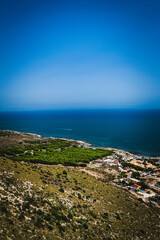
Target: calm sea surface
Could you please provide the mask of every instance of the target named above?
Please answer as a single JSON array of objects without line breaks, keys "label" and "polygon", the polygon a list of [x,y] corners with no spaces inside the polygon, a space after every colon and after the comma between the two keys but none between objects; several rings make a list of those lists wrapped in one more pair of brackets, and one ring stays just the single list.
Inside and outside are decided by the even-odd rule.
[{"label": "calm sea surface", "polygon": [[69,138],[83,140],[93,144],[94,146],[119,148],[141,154],[160,156],[160,110],[58,110],[54,111],[10,112],[0,112],[0,129],[9,129],[24,132],[28,132],[40,134],[44,136],[51,136]]}]

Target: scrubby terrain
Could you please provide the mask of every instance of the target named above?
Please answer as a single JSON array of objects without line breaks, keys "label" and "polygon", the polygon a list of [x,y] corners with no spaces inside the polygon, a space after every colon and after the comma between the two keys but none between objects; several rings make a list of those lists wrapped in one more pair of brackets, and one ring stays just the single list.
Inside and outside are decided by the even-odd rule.
[{"label": "scrubby terrain", "polygon": [[[21,240],[32,239],[45,239],[49,240],[58,239],[93,239],[97,240],[122,239],[132,240],[139,239],[159,239],[159,209],[154,206],[150,206],[135,199],[129,193],[114,186],[106,179],[98,179],[84,172],[82,167],[78,166],[51,165],[38,163],[34,163],[31,161],[23,161],[11,159],[11,155],[7,156],[3,151],[0,158],[0,239],[4,240],[13,239]],[[31,145],[25,141],[34,140],[29,136],[12,136],[8,134],[0,137],[1,146],[1,150],[10,147],[14,148],[21,144],[21,148]],[[19,139],[14,141],[12,146],[12,138]],[[37,146],[43,143],[35,143]]]}]

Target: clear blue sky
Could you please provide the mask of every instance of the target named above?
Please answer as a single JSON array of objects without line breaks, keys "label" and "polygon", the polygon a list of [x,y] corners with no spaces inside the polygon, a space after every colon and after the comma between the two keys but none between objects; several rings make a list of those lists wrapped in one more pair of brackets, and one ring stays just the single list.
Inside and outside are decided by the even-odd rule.
[{"label": "clear blue sky", "polygon": [[101,0],[93,1],[43,0],[0,0],[0,110],[20,110],[70,108],[160,108],[160,0]]}]

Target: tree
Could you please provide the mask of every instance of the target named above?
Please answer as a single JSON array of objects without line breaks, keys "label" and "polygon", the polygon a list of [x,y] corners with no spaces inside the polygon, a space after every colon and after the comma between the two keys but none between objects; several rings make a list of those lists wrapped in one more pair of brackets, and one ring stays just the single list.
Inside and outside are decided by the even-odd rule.
[{"label": "tree", "polygon": [[139,178],[140,177],[140,173],[138,172],[133,172],[132,175],[133,178]]}]

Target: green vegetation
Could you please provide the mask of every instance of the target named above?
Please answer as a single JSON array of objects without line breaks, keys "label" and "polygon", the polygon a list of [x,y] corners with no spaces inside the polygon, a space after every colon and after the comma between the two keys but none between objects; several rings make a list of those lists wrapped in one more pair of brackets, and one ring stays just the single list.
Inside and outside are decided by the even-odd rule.
[{"label": "green vegetation", "polygon": [[42,143],[41,144],[39,140],[35,141],[29,141],[30,144],[26,146],[22,147],[11,148],[3,149],[0,150],[0,154],[3,156],[6,155],[12,159],[18,161],[24,161],[36,163],[51,164],[60,164],[85,167],[86,165],[85,164],[90,162],[91,160],[95,160],[95,159],[110,155],[112,151],[100,149],[93,149],[89,148],[87,149],[76,146],[74,142],[74,145],[71,144],[73,143],[68,141],[57,139],[53,140],[50,140],[47,144],[46,142]]},{"label": "green vegetation", "polygon": [[123,162],[121,163],[123,167],[129,167],[133,168],[138,171],[144,171],[145,169],[143,167],[137,166],[133,164],[127,162]]},{"label": "green vegetation", "polygon": [[138,172],[132,172],[132,177],[135,178],[139,179],[140,175],[140,173]]},{"label": "green vegetation", "polygon": [[159,230],[158,221],[159,209],[154,206],[147,205],[131,197],[127,192],[123,191],[109,183],[101,181],[83,172],[77,171],[77,168],[59,165],[38,165],[27,162],[17,162],[4,158],[0,158],[0,185],[1,189],[0,218],[0,239],[13,239],[24,240],[28,239],[41,240],[64,240],[77,239],[88,240],[92,239],[97,240],[103,240],[116,239],[120,240],[145,239],[159,239]]},{"label": "green vegetation", "polygon": [[7,136],[9,136],[13,134],[12,132],[8,131],[6,131],[0,130],[0,137]]},{"label": "green vegetation", "polygon": [[137,183],[139,184],[137,185],[140,185],[142,190],[148,189],[150,187],[148,185],[141,181]]},{"label": "green vegetation", "polygon": [[[43,138],[39,138],[28,135],[16,135],[12,135],[1,138],[0,145],[0,235],[0,240],[13,239],[24,240],[29,239],[38,240],[64,240],[77,239],[88,240],[92,239],[97,240],[111,240],[116,239],[120,240],[147,239],[159,239],[159,228],[158,223],[159,209],[151,201],[159,203],[159,198],[152,198],[150,203],[142,203],[127,192],[115,186],[109,181],[110,175],[106,172],[103,179],[89,175],[91,170],[72,167],[65,165],[84,166],[91,160],[104,157],[112,153],[111,151],[100,149],[95,149],[79,147],[76,141],[68,141],[57,139]],[[121,184],[126,185],[125,179]],[[48,164],[34,164],[39,162]],[[141,186],[146,188],[142,182]]]},{"label": "green vegetation", "polygon": [[127,177],[126,172],[122,171],[124,172],[121,172],[121,176],[125,178]]},{"label": "green vegetation", "polygon": [[26,140],[25,143],[35,144],[39,144],[43,142],[45,143],[47,141],[37,140]]}]

